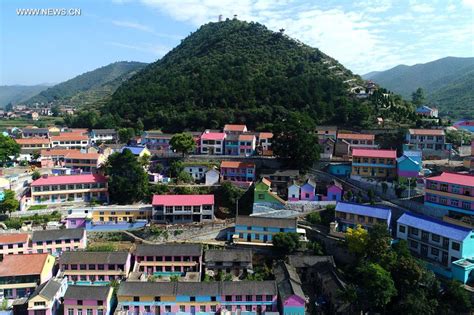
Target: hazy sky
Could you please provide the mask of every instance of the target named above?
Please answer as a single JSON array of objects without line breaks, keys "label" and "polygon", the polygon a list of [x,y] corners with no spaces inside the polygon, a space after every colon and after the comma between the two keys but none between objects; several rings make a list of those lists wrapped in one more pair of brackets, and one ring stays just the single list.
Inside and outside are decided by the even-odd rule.
[{"label": "hazy sky", "polygon": [[[281,0],[120,0],[82,0],[30,0],[14,1],[0,0],[0,85],[22,84],[57,83],[112,62],[125,60],[132,61],[152,62],[160,58],[200,25],[217,19],[219,14],[231,18],[236,13],[239,19],[259,22],[274,30],[285,28],[285,33],[325,52],[356,73],[361,74],[376,70],[384,70],[400,64],[412,64],[426,62],[447,56],[474,57],[474,0],[354,0],[321,0],[315,1]],[[16,9],[51,9],[66,9],[70,16],[20,16]],[[75,12],[68,9],[80,9],[80,17]]]}]

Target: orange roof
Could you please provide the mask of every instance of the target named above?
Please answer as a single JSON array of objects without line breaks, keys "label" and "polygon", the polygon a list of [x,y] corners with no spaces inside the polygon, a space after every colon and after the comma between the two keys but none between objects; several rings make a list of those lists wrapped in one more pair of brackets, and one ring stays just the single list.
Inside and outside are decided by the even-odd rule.
[{"label": "orange roof", "polygon": [[222,161],[220,165],[221,168],[244,168],[255,167],[255,164],[250,162],[231,161]]},{"label": "orange roof", "polygon": [[23,138],[19,139],[15,139],[15,140],[19,145],[32,144],[49,144],[49,139],[45,138]]},{"label": "orange roof", "polygon": [[51,137],[51,141],[73,141],[88,140],[88,138],[87,136],[80,133],[60,133],[60,135],[58,136],[53,136]]},{"label": "orange roof", "polygon": [[54,156],[60,155],[64,155],[64,156],[73,152],[80,152],[79,150],[73,149],[50,149],[48,150],[41,150],[41,156],[51,156],[56,155]]},{"label": "orange roof", "polygon": [[0,244],[8,244],[25,243],[28,241],[29,235],[24,233],[20,233],[22,234],[1,234],[0,237]]},{"label": "orange roof", "polygon": [[444,130],[440,129],[409,129],[409,133],[415,135],[430,135],[441,136],[445,134]]},{"label": "orange roof", "polygon": [[374,140],[375,138],[375,136],[371,134],[353,134],[343,133],[339,133],[337,136],[338,139],[342,139],[359,140]]},{"label": "orange roof", "polygon": [[238,138],[240,142],[241,141],[252,141],[256,138],[255,137],[252,133],[252,135],[246,134],[241,134],[241,136],[240,134]]},{"label": "orange roof", "polygon": [[396,159],[396,150],[380,150],[360,149],[353,149],[352,153],[353,157],[360,157],[381,158],[387,158]]},{"label": "orange roof", "polygon": [[79,151],[74,151],[76,152],[70,152],[65,156],[66,158],[79,159],[97,159],[101,156],[100,155],[99,153],[83,153]]},{"label": "orange roof", "polygon": [[273,133],[269,132],[260,132],[259,134],[259,138],[262,139],[266,139],[273,138]]},{"label": "orange roof", "polygon": [[230,124],[226,124],[224,127],[224,131],[238,131],[243,132],[247,129],[246,125]]},{"label": "orange roof", "polygon": [[5,256],[0,264],[0,277],[9,276],[34,275],[41,274],[43,268],[48,258],[55,259],[48,254],[20,254],[16,255],[9,255]]}]

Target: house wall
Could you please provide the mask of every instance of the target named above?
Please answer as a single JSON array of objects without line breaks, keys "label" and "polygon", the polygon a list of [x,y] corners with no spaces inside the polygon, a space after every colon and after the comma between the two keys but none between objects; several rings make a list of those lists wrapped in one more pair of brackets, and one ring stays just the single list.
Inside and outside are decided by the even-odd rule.
[{"label": "house wall", "polygon": [[13,254],[23,254],[28,252],[28,242],[21,242],[23,243],[7,244],[0,244],[0,255],[3,256]]},{"label": "house wall", "polygon": [[70,251],[84,249],[87,247],[87,238],[84,231],[83,237],[79,239],[72,239],[44,241],[38,242],[32,242],[31,247],[31,253],[49,253],[55,255],[59,255],[65,251]]},{"label": "house wall", "polygon": [[306,184],[302,186],[301,185],[300,200],[306,200],[313,201],[317,200],[317,196],[315,194],[315,187],[309,184]]},{"label": "house wall", "polygon": [[296,185],[293,185],[288,188],[288,200],[291,201],[298,201],[300,196],[300,187]]}]

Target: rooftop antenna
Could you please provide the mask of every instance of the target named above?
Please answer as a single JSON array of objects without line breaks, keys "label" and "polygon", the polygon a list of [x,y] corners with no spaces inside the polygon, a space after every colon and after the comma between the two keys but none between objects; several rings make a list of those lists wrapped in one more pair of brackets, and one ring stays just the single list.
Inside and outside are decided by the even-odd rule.
[{"label": "rooftop antenna", "polygon": [[234,14],[233,19],[236,20],[237,18],[237,14]]},{"label": "rooftop antenna", "polygon": [[218,17],[218,22],[222,22],[223,18],[223,16],[221,13]]}]

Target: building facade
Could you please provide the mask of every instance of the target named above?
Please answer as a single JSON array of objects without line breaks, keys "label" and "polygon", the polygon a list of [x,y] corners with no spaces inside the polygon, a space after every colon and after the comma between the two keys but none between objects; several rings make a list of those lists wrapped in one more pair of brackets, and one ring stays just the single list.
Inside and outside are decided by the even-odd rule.
[{"label": "building facade", "polygon": [[215,276],[219,274],[229,274],[235,277],[241,277],[253,270],[253,264],[252,260],[253,256],[251,249],[227,249],[223,250],[215,249],[205,250],[204,264],[205,268],[205,273],[210,276]]},{"label": "building facade", "polygon": [[23,233],[13,234],[0,234],[0,259],[7,255],[18,254],[23,254],[28,253],[29,241],[29,234]]},{"label": "building facade", "polygon": [[390,228],[391,218],[391,210],[387,208],[363,205],[352,203],[338,202],[335,209],[335,217],[338,224],[338,230],[344,232],[349,228],[354,228],[358,225],[362,226],[364,229],[369,230],[376,224],[382,224]]},{"label": "building facade", "polygon": [[98,142],[113,142],[117,140],[118,139],[116,130],[112,129],[92,129],[90,133],[89,132],[89,137],[92,144],[96,144]]},{"label": "building facade", "polygon": [[214,195],[154,195],[152,200],[153,212],[153,219],[158,222],[181,223],[202,222],[214,220]]},{"label": "building facade", "polygon": [[37,152],[39,153],[42,150],[46,149],[50,147],[50,143],[49,139],[45,138],[38,138],[32,137],[34,138],[25,138],[15,139],[16,143],[20,146],[20,153],[23,154],[31,154]]},{"label": "building facade", "polygon": [[60,313],[61,303],[61,299],[64,295],[68,286],[66,278],[51,278],[48,282],[44,283],[38,287],[28,299],[28,315],[55,315]]},{"label": "building facade", "polygon": [[87,238],[85,229],[81,228],[74,229],[66,229],[46,230],[34,231],[31,240],[31,253],[47,253],[58,256],[67,251],[82,250],[87,247]]},{"label": "building facade", "polygon": [[214,132],[207,130],[201,135],[200,142],[200,153],[207,155],[224,155],[224,142],[226,137],[226,133],[220,132]]},{"label": "building facade", "polygon": [[255,181],[255,173],[256,167],[254,163],[234,161],[222,161],[220,165],[221,181],[228,181],[233,183],[237,185],[248,186]]},{"label": "building facade", "polygon": [[84,173],[88,173],[97,174],[100,168],[106,159],[103,154],[95,153],[87,153],[75,152],[71,152],[66,154],[64,158],[64,166],[72,169],[79,170]]},{"label": "building facade", "polygon": [[109,286],[84,286],[70,285],[67,290],[64,296],[64,315],[107,315],[111,314],[111,311],[113,299],[113,288]]},{"label": "building facade", "polygon": [[396,177],[396,161],[397,155],[395,150],[381,150],[359,149],[354,149],[352,153],[353,158],[352,163],[352,176],[376,178],[391,179]]},{"label": "building facade", "polygon": [[86,149],[89,144],[89,140],[88,136],[80,133],[61,133],[60,135],[51,137],[51,148],[55,148],[76,149]]},{"label": "building facade", "polygon": [[444,130],[440,129],[409,129],[405,137],[405,146],[410,150],[418,150],[422,152],[423,158],[427,158],[436,157],[444,158],[448,157],[452,148],[452,144],[446,143],[446,136]]}]

